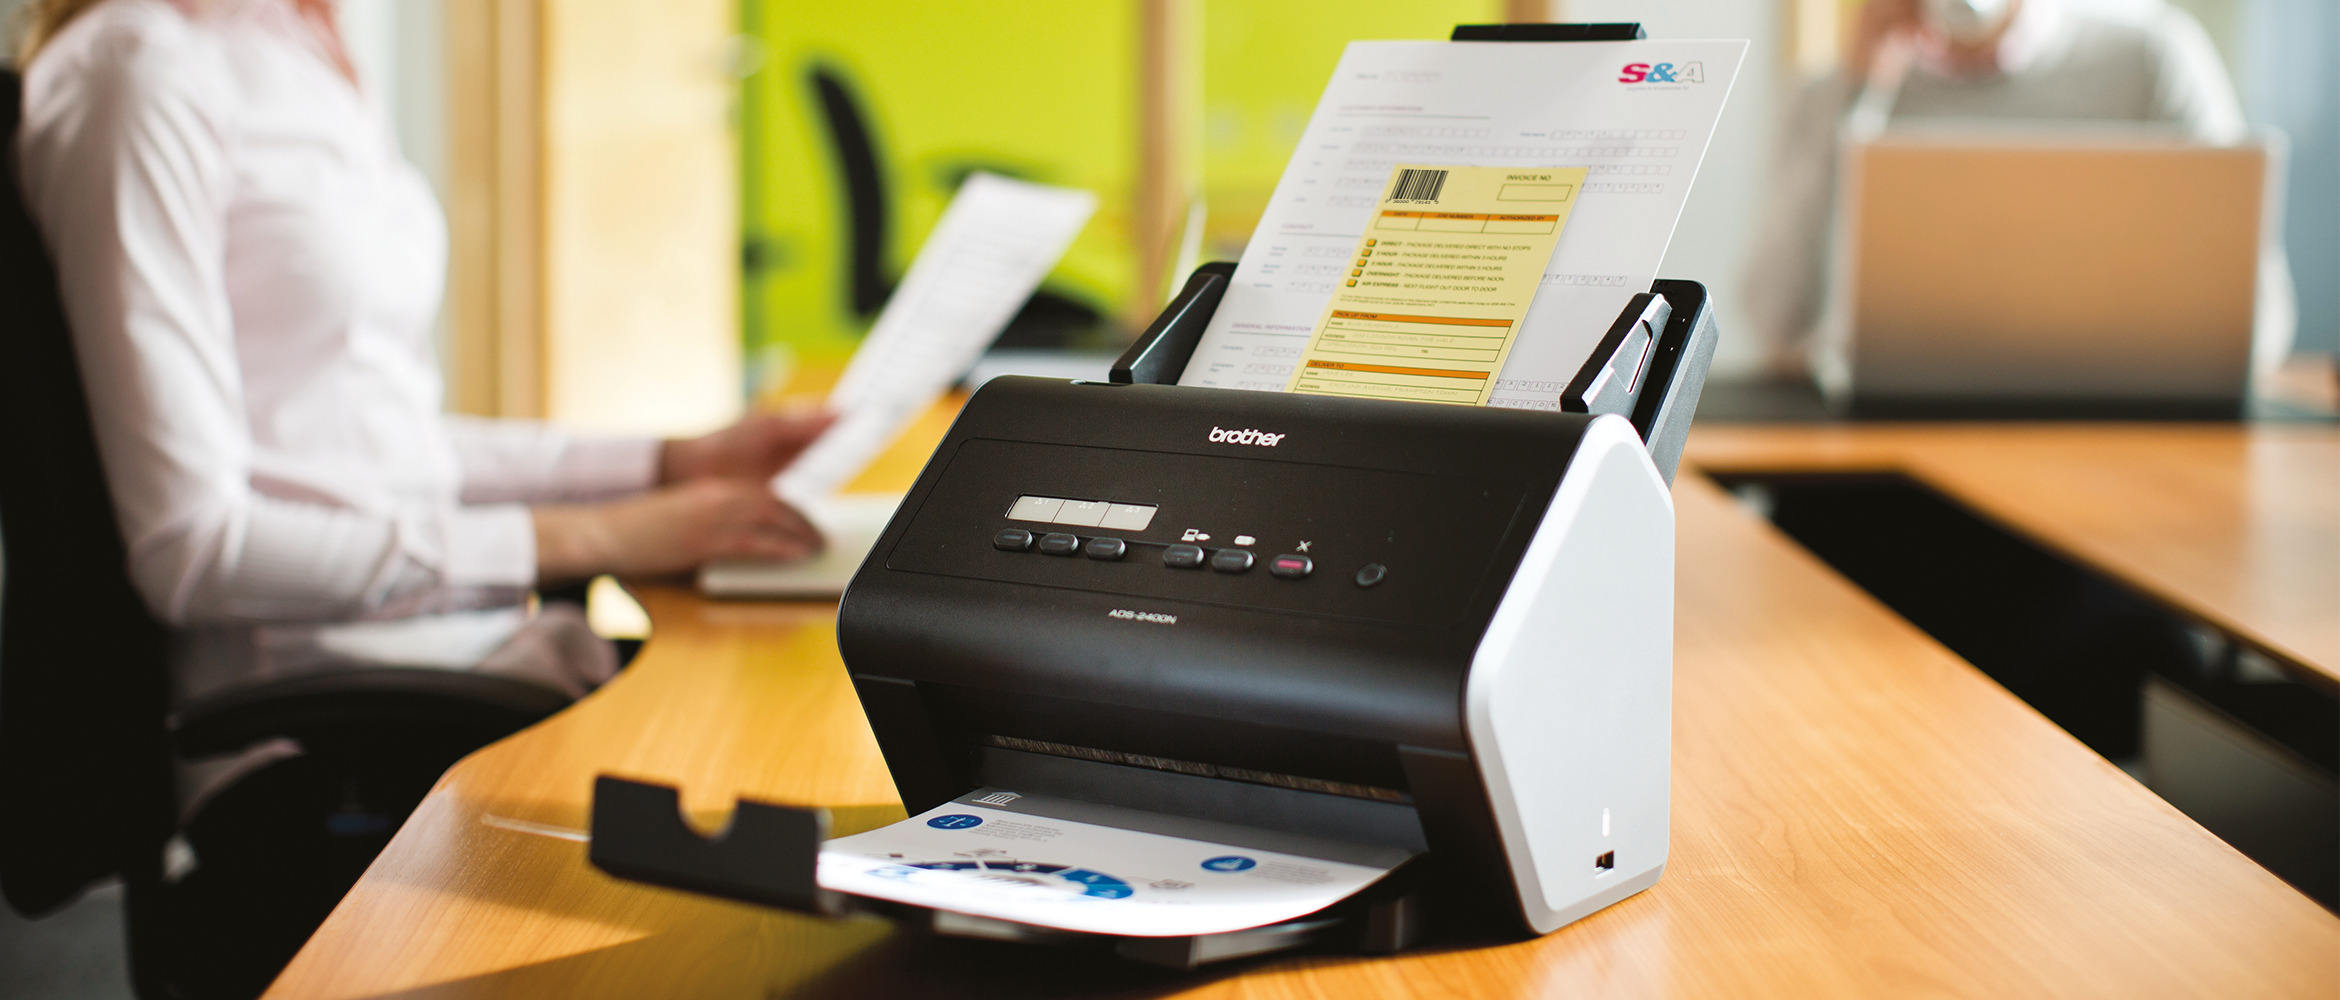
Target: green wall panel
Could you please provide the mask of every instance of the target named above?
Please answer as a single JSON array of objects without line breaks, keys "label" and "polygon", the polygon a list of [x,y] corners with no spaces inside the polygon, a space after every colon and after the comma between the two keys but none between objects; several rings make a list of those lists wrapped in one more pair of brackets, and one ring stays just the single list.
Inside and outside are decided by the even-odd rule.
[{"label": "green wall panel", "polygon": [[[860,342],[888,283],[898,279],[966,172],[979,169],[1097,192],[1100,210],[1010,336],[1030,345],[1111,346],[1125,341],[1135,275],[1131,212],[1138,173],[1138,0],[1027,0],[1015,4],[874,2],[823,5],[744,0],[740,20],[750,48],[742,93],[744,336],[751,393],[821,392]],[[1201,194],[1210,207],[1205,256],[1231,258],[1247,239],[1345,42],[1355,38],[1443,38],[1455,22],[1490,20],[1499,5],[1491,0],[1359,0],[1341,5],[1270,0],[1190,0],[1201,21],[1199,146]],[[878,247],[857,294],[853,268],[854,191],[840,162],[840,138],[818,77],[825,75],[864,121],[884,223],[862,239],[864,259]]]}]

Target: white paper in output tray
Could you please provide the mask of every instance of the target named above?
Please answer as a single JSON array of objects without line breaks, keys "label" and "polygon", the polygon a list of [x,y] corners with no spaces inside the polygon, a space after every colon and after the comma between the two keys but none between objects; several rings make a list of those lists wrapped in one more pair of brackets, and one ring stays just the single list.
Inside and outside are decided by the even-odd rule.
[{"label": "white paper in output tray", "polygon": [[[1372,884],[1411,856],[1403,850],[1327,842],[1108,807],[1033,797],[987,788],[889,827],[827,841],[819,857],[818,882],[824,889],[1025,924],[1105,935],[1163,937],[1217,934],[1281,922],[1323,909]],[[1067,815],[1190,834],[1229,833],[1240,845],[1065,818]]]},{"label": "white paper in output tray", "polygon": [[1654,280],[1748,44],[1734,39],[1558,43],[1357,41],[1347,47],[1181,381],[1182,385],[1281,391],[1349,261],[1396,163],[1529,167],[1590,166],[1591,172],[1487,405],[1550,409],[1630,298]]}]

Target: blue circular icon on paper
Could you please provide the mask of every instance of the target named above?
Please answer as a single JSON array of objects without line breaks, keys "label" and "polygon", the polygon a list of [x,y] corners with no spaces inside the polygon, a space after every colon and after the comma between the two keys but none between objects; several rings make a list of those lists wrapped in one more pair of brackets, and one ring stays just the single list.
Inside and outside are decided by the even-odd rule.
[{"label": "blue circular icon on paper", "polygon": [[933,828],[951,830],[971,828],[980,825],[983,821],[982,817],[966,814],[952,814],[931,818],[926,824]]},{"label": "blue circular icon on paper", "polygon": [[1222,872],[1236,872],[1254,868],[1257,863],[1254,859],[1242,856],[1220,856],[1203,861],[1200,866],[1207,870]]},{"label": "blue circular icon on paper", "polygon": [[[936,871],[981,871],[1004,872],[1035,876],[1052,875],[1078,886],[1083,896],[1116,899],[1127,898],[1135,892],[1127,881],[1101,872],[1057,864],[1016,860],[990,860],[986,861],[959,861],[914,863],[903,869],[881,869],[871,873],[884,877],[907,877],[908,868]],[[905,872],[902,876],[891,875],[895,871]],[[953,818],[939,816],[937,820]]]},{"label": "blue circular icon on paper", "polygon": [[1125,898],[1133,894],[1133,889],[1125,881],[1112,876],[1084,869],[1076,869],[1058,873],[1059,877],[1083,886],[1083,895],[1088,896],[1114,899]]}]

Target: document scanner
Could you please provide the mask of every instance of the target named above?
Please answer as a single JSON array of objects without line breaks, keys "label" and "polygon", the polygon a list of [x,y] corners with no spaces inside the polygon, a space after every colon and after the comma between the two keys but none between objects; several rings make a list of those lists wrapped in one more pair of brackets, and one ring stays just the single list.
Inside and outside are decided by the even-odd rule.
[{"label": "document scanner", "polygon": [[1664,279],[1632,301],[1558,403],[1546,412],[1175,386],[1234,268],[1204,266],[1102,383],[1003,376],[975,392],[853,579],[838,611],[838,646],[909,814],[948,803],[1020,800],[1041,815],[1139,817],[1154,830],[1202,829],[1240,844],[1330,843],[1412,859],[1358,896],[1302,920],[1215,936],[1102,939],[824,891],[814,877],[823,813],[743,801],[728,832],[710,843],[682,825],[673,789],[604,777],[595,790],[591,860],[618,876],[810,912],[877,911],[945,933],[1110,947],[1131,958],[1180,967],[1310,943],[1382,952],[1414,943],[1430,914],[1454,913],[1544,934],[1655,884],[1667,861],[1674,524],[1669,488],[1717,333],[1702,285]]}]

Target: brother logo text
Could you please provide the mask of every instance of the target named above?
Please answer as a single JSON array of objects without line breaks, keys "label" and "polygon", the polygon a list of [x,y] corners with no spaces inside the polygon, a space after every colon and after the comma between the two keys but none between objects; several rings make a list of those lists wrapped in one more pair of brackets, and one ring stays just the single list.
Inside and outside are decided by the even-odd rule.
[{"label": "brother logo text", "polygon": [[1213,443],[1229,443],[1270,447],[1275,447],[1286,434],[1264,432],[1256,429],[1228,430],[1213,426],[1208,439]]}]

